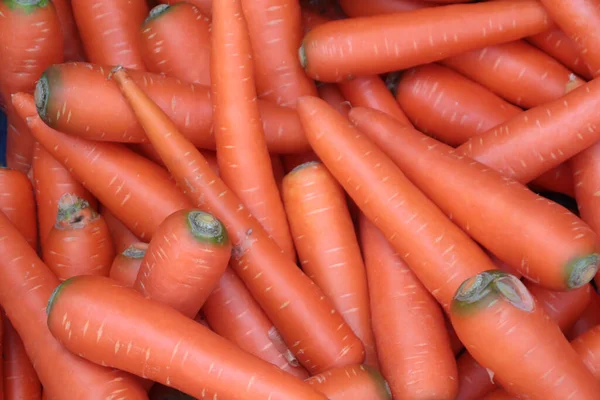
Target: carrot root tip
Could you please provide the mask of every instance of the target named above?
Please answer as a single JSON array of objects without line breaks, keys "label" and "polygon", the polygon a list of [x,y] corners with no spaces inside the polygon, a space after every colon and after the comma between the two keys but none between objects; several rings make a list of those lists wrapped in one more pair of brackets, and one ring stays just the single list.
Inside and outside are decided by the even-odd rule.
[{"label": "carrot root tip", "polygon": [[130,258],[139,259],[144,257],[146,253],[148,247],[148,243],[139,242],[141,243],[135,243],[130,246],[121,253],[124,257]]},{"label": "carrot root tip", "polygon": [[34,99],[37,111],[41,118],[46,122],[48,122],[47,115],[48,102],[50,94],[50,86],[48,78],[45,71],[38,81],[35,88],[34,95]]},{"label": "carrot root tip", "polygon": [[598,271],[599,265],[599,258],[598,254],[593,254],[588,256],[578,259],[571,264],[570,273],[567,284],[570,289],[575,289],[589,283],[594,278]]},{"label": "carrot root tip", "polygon": [[306,52],[304,42],[299,49],[298,52],[298,53],[299,58],[302,68],[306,69],[307,65],[308,65],[308,61],[306,56]]},{"label": "carrot root tip", "polygon": [[155,19],[161,15],[171,7],[169,4],[160,4],[151,9],[148,16],[143,23],[144,24],[145,24]]},{"label": "carrot root tip", "polygon": [[192,211],[188,213],[187,218],[190,230],[194,237],[199,240],[213,243],[214,244],[224,244],[228,243],[228,235],[226,230],[221,222],[217,218],[210,214],[202,211]]}]

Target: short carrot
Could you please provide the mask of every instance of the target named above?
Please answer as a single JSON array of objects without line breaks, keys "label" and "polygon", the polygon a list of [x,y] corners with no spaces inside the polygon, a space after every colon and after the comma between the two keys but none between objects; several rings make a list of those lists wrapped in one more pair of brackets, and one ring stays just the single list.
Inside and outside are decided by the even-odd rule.
[{"label": "short carrot", "polygon": [[85,55],[83,47],[77,26],[75,22],[71,5],[72,0],[52,0],[53,5],[54,4],[59,21],[63,39],[63,53],[65,61],[84,61]]},{"label": "short carrot", "polygon": [[330,105],[336,109],[339,113],[346,118],[352,106],[347,100],[344,96],[340,90],[337,85],[330,83],[323,83],[318,86],[317,91],[319,97],[324,100]]},{"label": "short carrot", "polygon": [[116,217],[105,207],[101,207],[101,213],[107,223],[116,252],[120,253],[134,244],[139,242],[139,239]]},{"label": "short carrot", "polygon": [[233,267],[280,333],[286,343],[301,363],[313,374],[338,366],[360,363],[364,357],[364,347],[316,285],[285,255],[267,235],[259,222],[245,209],[240,200],[213,171],[197,149],[178,132],[176,127],[160,109],[141,90],[123,69],[116,69],[113,75],[144,128],[151,142],[185,193],[199,207],[212,214],[224,223],[234,247],[232,261]]},{"label": "short carrot", "polygon": [[349,400],[353,399],[378,400],[392,400],[392,395],[388,384],[379,371],[372,367],[367,365],[354,365],[332,369],[306,379],[305,382],[313,386],[314,389],[326,395],[329,400]]},{"label": "short carrot", "polygon": [[[57,287],[48,305],[48,326],[52,333],[69,350],[90,360],[129,372],[175,388],[195,397],[234,398],[241,400],[323,400],[327,398],[313,390],[308,384],[243,351],[201,325],[167,306],[145,298],[135,290],[117,285],[110,278],[102,277],[79,276],[71,279]],[[95,313],[89,314],[89,307],[93,307]],[[127,323],[122,323],[125,314]],[[70,324],[62,323],[63,318]]]},{"label": "short carrot", "polygon": [[142,242],[138,242],[133,244],[123,251],[116,255],[110,268],[109,277],[129,287],[133,287],[135,282],[143,259],[146,253],[148,246],[148,244]]},{"label": "short carrot", "polygon": [[140,28],[141,32],[141,51],[145,64],[150,71],[165,74],[182,80],[187,83],[197,83],[203,85],[210,85],[210,20],[199,11],[197,7],[186,2],[181,2],[171,6],[163,4],[154,7]]},{"label": "short carrot", "polygon": [[[382,112],[356,107],[350,114],[350,119],[381,148],[388,154],[412,182],[417,186],[463,229],[483,246],[527,278],[547,288],[555,290],[570,290],[584,285],[592,279],[598,270],[598,252],[597,235],[579,218],[557,203],[544,199],[512,179],[504,177],[497,172],[458,154],[452,148],[399,123]],[[499,216],[498,209],[507,210]]]},{"label": "short carrot", "polygon": [[371,293],[371,308],[373,315],[373,325],[382,372],[389,384],[394,398],[403,399],[425,400],[434,398],[441,400],[454,400],[457,392],[457,373],[456,364],[447,332],[443,313],[439,305],[388,242],[384,236],[362,213],[359,220],[361,241],[368,276],[369,286],[374,289]]},{"label": "short carrot", "polygon": [[343,11],[350,17],[362,17],[410,11],[432,6],[432,4],[422,0],[372,0],[367,2],[360,0],[339,0],[339,3]]},{"label": "short carrot", "polygon": [[494,265],[479,246],[457,227],[420,191],[409,181],[389,158],[345,119],[323,101],[317,98],[304,97],[299,100],[297,108],[308,139],[316,153],[333,176],[337,179],[364,214],[378,227],[423,284],[444,307],[448,306],[456,289],[467,278],[485,270],[494,269]]},{"label": "short carrot", "polygon": [[42,388],[36,372],[31,363],[26,352],[22,341],[8,319],[4,317],[3,324],[3,332],[2,336],[3,340],[3,391],[5,400],[15,400],[19,399],[30,400],[40,400]]},{"label": "short carrot", "polygon": [[550,27],[551,21],[543,7],[536,1],[493,1],[480,3],[449,5],[391,14],[333,21],[311,30],[305,37],[299,52],[299,57],[309,76],[320,81],[332,82],[350,79],[355,76],[379,74],[408,68],[417,65],[436,61],[477,48],[511,41],[539,33]]},{"label": "short carrot", "polygon": [[11,222],[25,238],[32,248],[37,250],[38,236],[37,227],[35,197],[31,183],[25,174],[19,171],[5,168],[0,168],[0,210]]},{"label": "short carrot", "polygon": [[[200,11],[204,15],[211,17],[212,13],[212,4],[213,0],[185,0],[185,2],[189,3],[197,7]],[[184,2],[184,0],[160,0],[160,3],[172,5],[177,3]]]}]

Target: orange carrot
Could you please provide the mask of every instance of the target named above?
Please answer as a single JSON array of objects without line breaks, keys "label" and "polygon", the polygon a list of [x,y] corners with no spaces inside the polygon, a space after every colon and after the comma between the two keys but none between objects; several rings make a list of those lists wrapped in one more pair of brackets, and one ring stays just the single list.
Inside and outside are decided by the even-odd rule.
[{"label": "orange carrot", "polygon": [[343,11],[350,17],[361,17],[410,11],[432,6],[434,5],[421,0],[371,0],[367,2],[360,0],[339,0],[339,3]]},{"label": "orange carrot", "polygon": [[40,143],[53,157],[69,170],[77,180],[134,233],[141,239],[150,239],[160,223],[169,215],[178,210],[189,207],[190,203],[170,180],[168,174],[150,161],[119,145],[108,143],[93,142],[69,136],[47,127],[37,115],[32,116],[29,112],[34,98],[28,95],[20,94],[13,96],[13,100],[23,119],[27,118],[29,128]]},{"label": "orange carrot", "polygon": [[101,213],[108,227],[117,253],[120,253],[139,241],[139,239],[118,219],[105,207],[101,207]]},{"label": "orange carrot", "polygon": [[234,247],[232,265],[299,361],[313,374],[338,366],[360,363],[364,358],[364,349],[361,343],[321,291],[277,246],[268,236],[258,221],[245,209],[240,200],[213,171],[197,149],[178,132],[176,127],[155,103],[151,101],[127,74],[124,69],[117,69],[113,75],[145,130],[151,142],[187,196],[199,207],[211,213],[224,223]]},{"label": "orange carrot", "polygon": [[[210,17],[212,14],[212,0],[185,0],[185,2],[189,3],[195,6],[199,9],[202,14]],[[184,0],[159,0],[160,3],[172,5],[177,3],[184,2]]]},{"label": "orange carrot", "polygon": [[11,222],[25,238],[32,248],[37,250],[38,237],[35,200],[33,190],[31,183],[25,174],[19,171],[5,168],[0,168],[0,210]]},{"label": "orange carrot", "polygon": [[6,111],[8,124],[6,136],[6,163],[7,167],[13,169],[26,173],[30,170],[32,162],[34,145],[34,140],[25,122],[20,119],[17,113],[12,106],[9,99],[9,104]]},{"label": "orange carrot", "polygon": [[37,400],[41,399],[41,385],[36,373],[27,354],[22,341],[9,320],[5,317],[3,321],[3,332],[2,336],[3,340],[3,388],[5,400],[15,400],[19,399],[28,400]]},{"label": "orange carrot", "polygon": [[389,383],[394,398],[403,399],[427,399],[454,400],[457,390],[457,375],[456,364],[445,325],[444,315],[438,304],[422,285],[414,274],[402,260],[401,256],[394,250],[383,235],[362,213],[359,222],[361,240],[370,288],[375,288],[371,293],[371,308],[373,315],[373,325],[382,372]]},{"label": "orange carrot", "polygon": [[600,379],[600,324],[591,329],[575,339],[571,343],[573,348],[580,356],[583,362],[593,375],[598,379]]},{"label": "orange carrot", "polygon": [[[67,281],[56,289],[48,306],[48,325],[52,333],[67,349],[97,363],[102,363],[175,388],[197,398],[235,398],[241,400],[324,400],[327,398],[313,390],[309,385],[271,365],[243,351],[191,319],[186,317],[167,306],[145,298],[135,290],[114,284],[114,280],[104,277],[78,276]],[[89,307],[93,307],[95,313],[89,314]],[[70,324],[62,323],[63,318]]]},{"label": "orange carrot", "polygon": [[352,106],[346,99],[340,90],[335,84],[327,83],[323,83],[318,86],[317,91],[320,98],[324,100],[330,105],[336,109],[339,113],[346,118]]},{"label": "orange carrot", "polygon": [[71,5],[72,0],[52,0],[56,10],[57,16],[59,20],[62,33],[64,50],[63,52],[65,61],[84,61],[85,56],[78,29],[75,22]]},{"label": "orange carrot", "polygon": [[467,278],[482,271],[495,268],[482,249],[457,227],[421,192],[404,176],[398,168],[383,152],[323,101],[317,98],[304,97],[299,100],[297,108],[308,139],[317,155],[362,211],[383,233],[424,285],[444,307],[448,306],[458,286]]},{"label": "orange carrot", "polygon": [[133,287],[137,277],[139,270],[148,247],[148,244],[142,242],[138,242],[133,244],[115,257],[111,266],[109,274],[110,278],[114,279],[126,286]]},{"label": "orange carrot", "polygon": [[600,188],[600,171],[598,171],[600,164],[600,143],[596,143],[575,156],[570,161],[571,171],[572,169],[575,182],[575,196],[581,217],[588,224],[598,233],[600,233],[600,212],[597,208],[600,200],[598,196]]},{"label": "orange carrot", "polygon": [[597,325],[600,325],[600,295],[596,291],[592,291],[590,301],[578,320],[575,323],[566,336],[571,340],[578,337],[582,334],[586,332]]},{"label": "orange carrot", "polygon": [[210,85],[210,20],[191,4],[183,2],[172,6],[161,4],[152,9],[149,16],[141,26],[141,51],[145,64],[150,71],[169,75],[188,83],[196,83],[204,85]]},{"label": "orange carrot", "polygon": [[332,82],[350,79],[355,76],[370,75],[393,71],[440,60],[463,52],[490,45],[507,42],[542,32],[550,27],[551,21],[544,9],[536,0],[523,1],[497,1],[469,4],[462,4],[434,7],[400,13],[334,21],[315,28],[307,34],[299,51],[301,62],[310,77],[325,82]]},{"label": "orange carrot", "polygon": [[363,343],[366,353],[365,364],[377,367],[377,355],[372,329],[366,271],[343,189],[334,178],[321,163],[311,162],[297,167],[284,177],[282,194],[294,241],[302,269],[324,292],[354,332]]},{"label": "orange carrot", "polygon": [[[124,100],[115,83],[107,79],[110,71],[100,66],[82,63],[69,63],[53,66],[47,69],[36,87],[36,96],[39,113],[48,125],[55,129],[68,134],[95,140],[135,143],[147,142],[143,129],[135,119],[135,115]],[[209,87],[199,85],[185,84],[176,79],[138,71],[130,71],[131,76],[174,122],[180,131],[197,147],[215,150],[215,137],[212,131],[213,109]],[[269,151],[276,153],[293,153],[305,151],[309,149],[296,113],[292,110],[264,101],[258,101]]]},{"label": "orange carrot", "polygon": [[349,400],[353,399],[384,400],[392,400],[392,395],[388,384],[380,373],[372,367],[367,365],[356,365],[332,369],[311,377],[305,381],[317,390],[327,396],[329,400]]}]

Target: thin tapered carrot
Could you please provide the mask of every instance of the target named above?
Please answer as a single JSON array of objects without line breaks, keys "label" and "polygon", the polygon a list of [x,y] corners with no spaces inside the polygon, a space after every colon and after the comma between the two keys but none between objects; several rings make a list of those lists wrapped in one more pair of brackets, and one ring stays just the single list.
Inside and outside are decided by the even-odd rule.
[{"label": "thin tapered carrot", "polygon": [[[590,227],[565,208],[532,192],[523,185],[477,162],[462,156],[452,148],[400,123],[383,113],[363,108],[353,108],[349,118],[386,153],[414,183],[463,229],[472,237],[503,261],[519,271],[523,276],[547,288],[557,290],[570,290],[584,285],[590,281],[597,272],[599,259],[597,237]],[[506,210],[500,217],[498,209]]]},{"label": "thin tapered carrot", "polygon": [[481,3],[449,5],[391,14],[334,21],[315,28],[306,35],[299,51],[302,64],[310,77],[327,83],[349,79],[356,76],[380,74],[440,60],[463,52],[490,45],[507,42],[542,32],[550,27],[551,21],[544,9],[537,1],[493,1]]},{"label": "thin tapered carrot", "polygon": [[[241,400],[325,400],[326,397],[316,392],[307,384],[272,365],[243,351],[193,320],[182,315],[168,306],[145,298],[135,290],[114,284],[114,280],[104,277],[81,276],[70,279],[56,289],[48,306],[48,325],[51,332],[69,350],[87,359],[129,372],[175,388],[197,398],[235,398]],[[93,307],[94,313],[89,313],[89,307]]]},{"label": "thin tapered carrot", "polygon": [[214,215],[224,223],[234,247],[232,261],[233,267],[280,333],[288,346],[302,364],[313,374],[333,367],[361,363],[364,357],[364,349],[361,343],[321,291],[277,246],[268,236],[258,221],[245,209],[240,200],[211,169],[207,162],[191,143],[184,138],[160,108],[147,97],[123,69],[117,69],[113,76],[117,81],[152,143],[185,193],[197,206]]},{"label": "thin tapered carrot", "polygon": [[78,0],[71,0],[72,11],[76,22],[87,58],[92,63],[111,66],[120,65],[133,69],[144,70],[145,68],[141,51],[139,28],[148,14],[148,7],[145,0],[129,0],[124,2],[120,0],[104,0],[100,1]]},{"label": "thin tapered carrot", "polygon": [[120,253],[134,244],[139,242],[139,239],[116,217],[113,214],[110,210],[105,207],[101,207],[101,213],[109,229],[115,248],[116,253]]},{"label": "thin tapered carrot", "polygon": [[[186,2],[191,4],[195,6],[206,16],[211,17],[212,13],[212,0],[185,0]],[[184,0],[163,0],[159,0],[160,3],[165,4],[173,5],[184,1]]]},{"label": "thin tapered carrot", "polygon": [[324,100],[330,105],[336,109],[341,115],[347,117],[348,113],[352,106],[344,96],[338,87],[334,84],[329,83],[325,83],[319,85],[317,89],[318,94],[320,98]]},{"label": "thin tapered carrot", "polygon": [[410,11],[433,6],[433,4],[420,0],[374,0],[366,2],[361,0],[340,0],[339,3],[344,13],[350,17],[362,17]]},{"label": "thin tapered carrot", "polygon": [[35,251],[11,224],[4,214],[0,212],[0,264],[4,266],[0,270],[0,304],[23,342],[27,353],[47,394],[50,399],[79,399],[104,400],[113,396],[124,396],[128,399],[147,400],[147,394],[132,377],[119,371],[110,369],[93,364],[69,352],[53,338],[47,326],[47,317],[44,309],[54,289],[59,285],[59,281],[38,257]]},{"label": "thin tapered carrot", "polygon": [[[263,227],[287,257],[295,261],[295,251],[282,201],[274,177],[258,106],[256,102],[257,92],[255,85],[261,78],[254,79],[255,69],[252,56],[253,50],[249,36],[250,31],[245,19],[242,4],[241,0],[213,2],[213,16],[211,28],[211,94],[214,104],[214,133],[216,144],[219,173],[225,183]],[[265,71],[259,71],[259,76]]]},{"label": "thin tapered carrot", "polygon": [[[113,81],[107,80],[109,70],[100,66],[83,63],[68,63],[50,67],[45,71],[36,88],[38,111],[48,125],[64,133],[95,140],[136,143],[147,142],[144,132]],[[215,138],[212,132],[213,108],[209,87],[200,85],[185,84],[176,79],[138,71],[130,71],[131,76],[174,122],[180,131],[197,147],[215,150]],[[297,116],[293,110],[258,100],[269,150],[274,153],[292,153],[304,151],[309,149]]]},{"label": "thin tapered carrot", "polygon": [[148,248],[148,243],[138,242],[133,244],[115,257],[111,266],[109,274],[109,277],[129,287],[133,287],[137,277],[143,259]]},{"label": "thin tapered carrot", "polygon": [[140,28],[142,37],[140,47],[145,64],[150,71],[158,73],[163,73],[182,80],[187,83],[196,83],[204,85],[210,85],[210,20],[200,12],[198,8],[191,4],[183,2],[171,6],[163,4],[154,7]]},{"label": "thin tapered carrot", "polygon": [[392,400],[392,394],[389,385],[378,370],[368,365],[356,365],[332,369],[311,377],[304,381],[313,386],[313,388],[327,396],[329,400],[343,400],[356,399],[381,400]]},{"label": "thin tapered carrot", "polygon": [[377,228],[361,213],[359,221],[361,242],[368,276],[369,286],[374,289],[371,293],[371,308],[373,315],[373,324],[382,373],[390,384],[391,392],[395,398],[416,400],[432,398],[454,400],[457,390],[457,372],[443,313],[439,305]]},{"label": "thin tapered carrot", "polygon": [[35,198],[32,185],[26,175],[20,171],[4,168],[0,168],[0,210],[11,222],[25,238],[32,248],[37,250],[38,237]]},{"label": "thin tapered carrot", "polygon": [[22,341],[9,320],[5,317],[3,321],[3,382],[4,400],[40,400],[42,388],[36,372],[31,363],[26,352]]},{"label": "thin tapered carrot", "polygon": [[109,143],[93,142],[63,134],[50,128],[36,115],[33,116],[27,112],[33,101],[31,95],[19,94],[12,97],[17,109],[21,108],[23,119],[27,118],[29,127],[35,137],[57,161],[61,162],[77,180],[134,233],[141,239],[149,240],[158,226],[167,216],[176,211],[191,206],[189,201],[170,180],[168,174],[160,167],[120,145]]},{"label": "thin tapered carrot", "polygon": [[282,340],[280,335],[238,276],[229,267],[221,277],[217,286],[206,300],[202,310],[208,324],[214,332],[232,342],[245,351],[258,357],[301,379],[307,378],[308,374]]},{"label": "thin tapered carrot", "polygon": [[302,269],[324,292],[354,332],[363,343],[366,353],[365,364],[377,367],[377,353],[371,323],[367,277],[352,219],[348,209],[344,191],[340,185],[321,163],[311,162],[297,167],[284,177],[282,192],[284,203],[294,241]]},{"label": "thin tapered carrot", "polygon": [[[600,389],[600,384],[585,367],[556,324],[551,320],[522,283],[516,277],[497,270],[482,273],[465,281],[455,295],[450,312],[452,323],[462,341],[473,358],[490,371],[494,381],[499,383],[512,394],[524,397],[546,399],[595,399]],[[503,323],[498,323],[501,314]]]},{"label": "thin tapered carrot", "polygon": [[580,317],[569,331],[566,336],[571,340],[577,338],[582,334],[586,332],[597,325],[600,325],[600,295],[596,291],[592,291],[590,301]]},{"label": "thin tapered carrot", "polygon": [[43,248],[47,236],[50,231],[56,222],[59,201],[62,196],[67,193],[73,194],[87,201],[93,209],[98,209],[97,201],[69,172],[65,167],[57,161],[36,141],[34,149],[33,162],[32,167],[39,228],[39,234],[40,242]]},{"label": "thin tapered carrot", "polygon": [[220,221],[212,215],[195,209],[184,209],[169,215],[160,225],[148,246],[133,287],[146,297],[170,306],[190,318],[195,317],[225,270],[231,255],[231,244],[226,230]]},{"label": "thin tapered carrot", "polygon": [[444,307],[448,306],[455,291],[464,279],[485,270],[494,269],[494,265],[479,246],[457,227],[420,191],[409,181],[389,158],[345,119],[319,98],[302,97],[297,108],[308,139],[315,152],[327,168],[340,183],[362,211],[382,232],[425,286]]},{"label": "thin tapered carrot", "polygon": [[64,50],[63,51],[65,61],[84,61],[85,57],[85,54],[77,26],[75,22],[71,5],[71,0],[52,0],[59,20],[62,33]]}]

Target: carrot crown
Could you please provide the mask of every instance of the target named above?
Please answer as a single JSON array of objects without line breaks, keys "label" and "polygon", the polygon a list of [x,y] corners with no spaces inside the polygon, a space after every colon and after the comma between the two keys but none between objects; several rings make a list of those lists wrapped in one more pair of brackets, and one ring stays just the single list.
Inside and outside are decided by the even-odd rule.
[{"label": "carrot crown", "polygon": [[64,288],[77,280],[80,276],[75,276],[70,278],[69,278],[64,281],[57,286],[51,294],[48,301],[46,309],[46,315],[50,315],[53,306],[56,300],[61,293]]},{"label": "carrot crown", "polygon": [[598,254],[592,254],[585,257],[578,258],[571,262],[567,267],[567,286],[572,289],[580,287],[586,284],[592,280],[598,271],[599,258]]},{"label": "carrot crown", "polygon": [[144,257],[146,253],[149,244],[140,242],[141,243],[135,243],[130,246],[121,253],[124,256],[128,258],[139,259]]},{"label": "carrot crown", "polygon": [[59,201],[57,217],[55,227],[61,229],[79,229],[84,227],[89,223],[97,219],[100,215],[90,206],[89,202],[73,194],[65,193]]},{"label": "carrot crown", "polygon": [[188,225],[193,236],[197,239],[201,241],[219,245],[228,244],[229,240],[227,231],[221,222],[211,214],[197,210],[188,212],[187,219]]},{"label": "carrot crown", "polygon": [[49,96],[50,96],[50,87],[48,75],[49,69],[48,67],[43,73],[37,83],[35,88],[34,95],[35,104],[39,115],[46,123],[48,123],[47,112]]},{"label": "carrot crown", "polygon": [[41,8],[47,6],[50,0],[2,0],[11,10],[19,9],[26,13],[34,12],[37,8]]},{"label": "carrot crown", "polygon": [[168,4],[159,4],[150,10],[148,17],[144,20],[143,24],[146,24],[154,19],[155,19],[163,14],[167,11],[172,7]]}]

